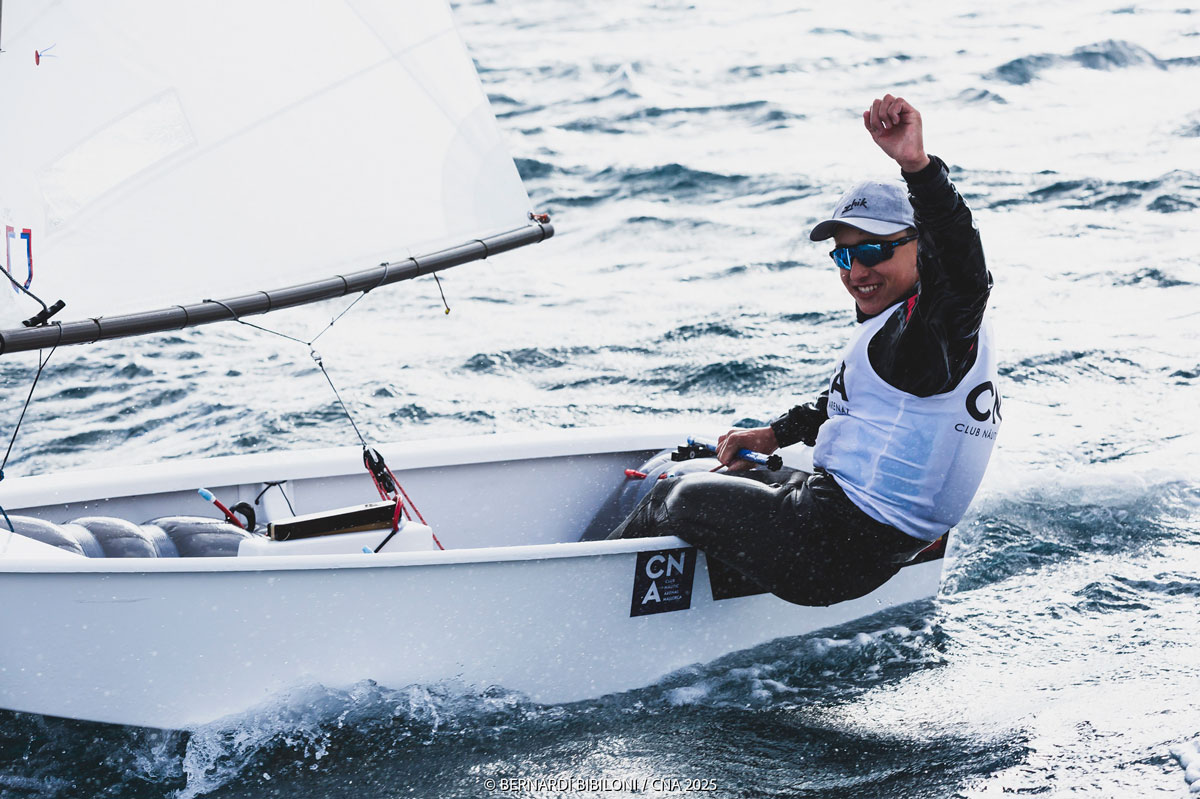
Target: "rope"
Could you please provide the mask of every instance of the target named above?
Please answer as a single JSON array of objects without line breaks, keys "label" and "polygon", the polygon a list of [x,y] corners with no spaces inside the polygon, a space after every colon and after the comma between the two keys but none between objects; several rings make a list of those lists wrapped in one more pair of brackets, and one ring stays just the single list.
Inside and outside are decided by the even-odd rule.
[{"label": "rope", "polygon": [[449,314],[450,310],[437,273],[433,272],[433,276],[438,287],[445,310],[445,314]]},{"label": "rope", "polygon": [[282,485],[288,481],[284,481],[272,481],[266,482],[263,490],[259,492],[254,501],[254,505],[259,505],[262,497],[271,487],[278,487],[292,515],[297,515]]},{"label": "rope", "polygon": [[[219,305],[230,313],[234,321],[252,328],[290,340],[311,347],[310,343],[290,335],[255,324],[244,320],[240,318],[235,310],[223,301],[210,299],[206,299],[202,302],[208,302]],[[186,321],[186,308],[184,308],[185,314]]]},{"label": "rope", "polygon": [[332,380],[324,367],[321,357],[318,352],[310,347],[310,355],[317,364],[326,379],[354,430],[364,449],[368,448],[368,445]]},{"label": "rope", "polygon": [[[0,481],[4,480],[4,469],[11,454],[16,439],[42,372],[57,348],[57,343],[43,360],[39,350],[39,366],[18,420],[15,426],[3,460],[0,464]],[[15,529],[5,510],[0,505],[0,512],[11,532],[15,533]]]},{"label": "rope", "polygon": [[44,313],[49,313],[49,309],[47,305],[42,299],[32,292],[23,284],[16,280],[6,268],[0,266],[0,273],[2,271],[14,288],[28,296],[40,304]]},{"label": "rope", "polygon": [[[369,289],[360,293],[359,296],[331,320],[328,325],[315,336],[309,343],[309,347],[347,313],[367,294]],[[385,275],[386,278],[386,270]]]}]

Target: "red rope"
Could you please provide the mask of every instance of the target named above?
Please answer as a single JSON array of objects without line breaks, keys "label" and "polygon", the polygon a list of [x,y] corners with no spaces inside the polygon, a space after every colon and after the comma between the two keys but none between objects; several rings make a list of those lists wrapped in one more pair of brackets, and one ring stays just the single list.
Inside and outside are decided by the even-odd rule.
[{"label": "red rope", "polygon": [[420,522],[428,526],[426,521],[423,516],[404,490],[402,486],[391,471],[390,468],[385,466],[389,475],[396,486],[399,492],[407,503],[417,515]]},{"label": "red rope", "polygon": [[[398,530],[400,516],[402,512],[408,521],[412,521],[412,516],[407,507],[411,507],[416,514],[421,524],[429,527],[423,516],[394,475],[389,467],[383,464],[393,484],[398,489],[394,496],[385,492],[381,484],[373,472],[368,467],[368,472],[382,500],[393,500],[396,504],[392,527],[393,532]],[[431,537],[440,551],[445,549],[435,534],[431,533]]]},{"label": "red rope", "polygon": [[371,477],[374,484],[382,500],[394,499],[386,493],[372,471],[368,468],[368,473]]}]

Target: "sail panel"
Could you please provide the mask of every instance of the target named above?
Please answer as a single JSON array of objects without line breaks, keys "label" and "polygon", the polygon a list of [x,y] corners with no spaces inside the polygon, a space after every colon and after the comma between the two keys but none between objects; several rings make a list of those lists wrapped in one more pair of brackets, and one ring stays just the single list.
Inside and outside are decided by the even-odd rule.
[{"label": "sail panel", "polygon": [[[0,55],[0,85],[19,122],[0,129],[0,224],[13,231],[0,258],[22,284],[30,273],[23,241],[32,255],[32,290],[48,302],[63,298],[65,319],[116,314],[310,281],[517,228],[527,223],[529,201],[444,0],[395,3],[325,0],[299,6],[279,0],[174,5],[143,0],[30,2],[4,2],[5,52]],[[31,300],[0,286],[3,328],[39,309]]]}]

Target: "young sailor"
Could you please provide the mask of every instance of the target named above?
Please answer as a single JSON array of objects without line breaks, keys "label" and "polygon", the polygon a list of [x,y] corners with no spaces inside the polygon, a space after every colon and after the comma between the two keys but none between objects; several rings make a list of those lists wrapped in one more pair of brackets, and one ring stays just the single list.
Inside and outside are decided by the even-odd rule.
[{"label": "young sailor", "polygon": [[796,472],[776,483],[771,473],[745,472],[754,481],[708,472],[661,480],[610,538],[677,535],[783,599],[804,605],[826,605],[868,594],[961,520],[982,479],[1001,419],[993,338],[983,317],[991,285],[974,219],[939,158],[925,154],[920,113],[903,99],[889,95],[874,101],[862,118],[875,143],[899,165],[908,191],[897,183],[868,181],[854,186],[839,201],[830,218],[812,228],[811,240],[834,239],[833,259],[842,283],[855,301],[859,324],[835,369],[828,387],[815,402],[797,406],[765,427],[733,430],[720,438],[717,458],[734,472],[751,466],[736,456],[742,448],[765,453],[799,442],[814,445],[814,474]]}]

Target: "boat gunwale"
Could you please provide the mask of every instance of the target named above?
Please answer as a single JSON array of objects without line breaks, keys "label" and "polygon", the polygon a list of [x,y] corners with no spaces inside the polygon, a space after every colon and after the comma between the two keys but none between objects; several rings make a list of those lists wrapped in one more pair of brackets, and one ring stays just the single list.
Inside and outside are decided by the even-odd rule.
[{"label": "boat gunwale", "polygon": [[[114,468],[99,468],[9,478],[0,487],[1,504],[19,514],[22,508],[114,499],[191,490],[203,485],[213,488],[272,480],[298,480],[348,476],[363,471],[361,446],[350,446],[276,451],[157,462]],[[686,430],[647,425],[588,428],[559,428],[532,432],[471,435],[456,438],[385,442],[376,446],[388,459],[393,472],[479,464],[660,449],[686,438]],[[129,493],[130,483],[141,489],[135,494]],[[71,486],[69,492],[62,490],[65,483]]]},{"label": "boat gunwale", "polygon": [[634,554],[638,552],[683,548],[691,546],[675,535],[648,538],[470,548],[413,552],[381,553],[356,553],[329,555],[271,555],[224,557],[151,558],[91,558],[87,557],[5,558],[0,553],[0,574],[13,573],[70,573],[135,574],[337,570],[342,569],[383,569],[428,566],[441,566],[536,561]]}]

